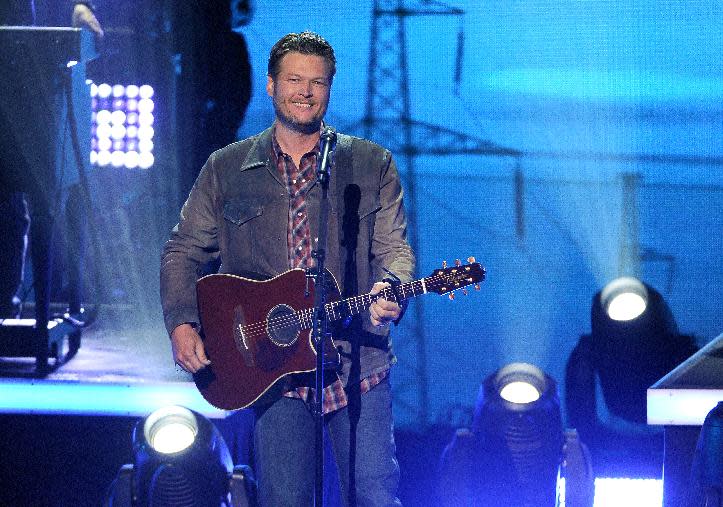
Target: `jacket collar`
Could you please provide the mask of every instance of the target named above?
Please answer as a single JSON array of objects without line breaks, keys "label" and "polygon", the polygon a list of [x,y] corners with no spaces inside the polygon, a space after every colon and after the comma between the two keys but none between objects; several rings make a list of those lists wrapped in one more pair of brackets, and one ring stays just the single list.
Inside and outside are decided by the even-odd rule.
[{"label": "jacket collar", "polygon": [[254,140],[252,145],[247,154],[241,166],[242,171],[255,168],[266,165],[267,167],[269,165],[272,147],[272,127],[269,127],[258,135]]},{"label": "jacket collar", "polygon": [[277,182],[281,187],[286,185],[281,179],[276,168],[271,159],[273,147],[272,146],[272,127],[268,128],[255,137],[249,150],[239,170],[244,171],[259,168],[265,168],[269,173]]}]

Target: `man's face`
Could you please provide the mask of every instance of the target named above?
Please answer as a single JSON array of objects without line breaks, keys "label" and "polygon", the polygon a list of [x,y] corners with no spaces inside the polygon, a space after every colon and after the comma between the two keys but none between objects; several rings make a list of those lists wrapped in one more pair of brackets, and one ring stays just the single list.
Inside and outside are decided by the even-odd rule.
[{"label": "man's face", "polygon": [[306,134],[318,132],[327,109],[329,100],[331,84],[327,62],[323,57],[295,52],[290,52],[281,59],[278,72],[275,79],[269,75],[266,88],[268,95],[272,97],[276,116],[279,122],[289,129]]}]

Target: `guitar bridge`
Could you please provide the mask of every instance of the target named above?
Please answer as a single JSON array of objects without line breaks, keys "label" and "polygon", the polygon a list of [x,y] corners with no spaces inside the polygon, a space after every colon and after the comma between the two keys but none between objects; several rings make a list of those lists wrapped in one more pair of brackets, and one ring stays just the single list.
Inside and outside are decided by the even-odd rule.
[{"label": "guitar bridge", "polygon": [[243,331],[244,319],[241,307],[236,307],[234,311],[234,339],[237,348],[241,353],[247,366],[251,368],[255,366],[254,356],[247,341]]}]

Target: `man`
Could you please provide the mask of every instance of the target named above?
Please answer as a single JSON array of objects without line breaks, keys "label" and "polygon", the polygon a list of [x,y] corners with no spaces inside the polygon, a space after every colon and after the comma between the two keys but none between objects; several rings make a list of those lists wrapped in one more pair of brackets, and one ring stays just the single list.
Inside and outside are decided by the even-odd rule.
[{"label": "man", "polygon": [[[319,212],[320,185],[316,181],[315,170],[320,150],[320,134],[335,71],[335,57],[332,47],[318,34],[307,32],[283,36],[272,48],[268,64],[267,93],[272,98],[276,119],[268,130],[213,153],[203,168],[181,212],[181,219],[162,253],[161,294],[166,326],[170,333],[175,362],[192,374],[209,365],[213,358],[207,358],[198,330],[195,283],[204,264],[220,259],[222,273],[257,273],[269,277],[297,267],[313,268],[312,252]],[[403,310],[396,303],[380,298],[335,341],[342,357],[338,380],[324,389],[323,410],[337,464],[343,499],[356,496],[357,505],[380,506],[401,505],[396,497],[399,474],[394,445],[389,370],[395,360],[390,347],[388,324],[399,319]],[[416,260],[406,240],[406,221],[398,172],[389,152],[368,141],[339,134],[329,188],[330,208],[326,266],[340,284],[343,295],[380,291],[388,278],[410,281]],[[269,405],[255,407],[254,458],[261,506],[311,506],[314,487],[314,424],[308,403],[312,400],[309,384],[290,377],[284,394]]]},{"label": "man", "polygon": [[[21,47],[3,51],[0,60],[0,130],[5,133],[0,140],[0,213],[4,218],[0,223],[0,237],[5,238],[0,244],[0,318],[19,317],[23,296],[21,292],[28,233],[31,223],[28,200],[32,209],[33,263],[35,267],[36,300],[49,291],[50,237],[59,193],[55,164],[51,159],[54,155],[56,139],[52,137],[57,111],[46,102],[54,104],[62,100],[62,90],[56,87],[49,95],[41,98],[43,89],[56,81],[58,74],[52,69],[53,76],[38,75],[38,71],[24,60]],[[100,39],[103,35],[103,31],[94,13],[92,1],[42,0],[5,0],[0,5],[0,25],[74,26],[88,28]],[[16,52],[22,55],[16,61]]]}]

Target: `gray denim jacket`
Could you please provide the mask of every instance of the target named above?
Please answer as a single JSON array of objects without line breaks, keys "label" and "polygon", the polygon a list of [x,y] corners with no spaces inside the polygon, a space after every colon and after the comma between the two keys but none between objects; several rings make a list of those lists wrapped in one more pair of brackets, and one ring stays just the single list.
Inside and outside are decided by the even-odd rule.
[{"label": "gray denim jacket", "polygon": [[[258,135],[232,144],[212,154],[204,166],[181,211],[181,217],[164,248],[161,260],[161,298],[166,328],[170,332],[181,323],[198,323],[195,283],[208,263],[221,260],[220,272],[244,275],[253,274],[272,277],[288,270],[287,226],[289,197],[271,158],[271,127]],[[329,190],[330,208],[326,266],[338,283],[340,291],[347,296],[370,292],[373,283],[387,277],[384,268],[394,273],[404,282],[411,281],[415,265],[415,257],[406,239],[406,220],[399,177],[390,152],[369,141],[339,133]],[[383,370],[395,362],[387,329],[374,329],[365,313],[355,331],[361,342],[359,379]],[[317,237],[320,188],[318,184],[311,189],[307,202],[312,238]],[[336,344],[342,348],[342,380],[346,383],[349,373],[349,341],[337,340]]]}]

